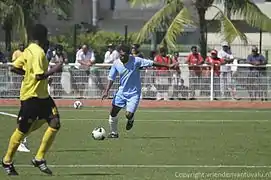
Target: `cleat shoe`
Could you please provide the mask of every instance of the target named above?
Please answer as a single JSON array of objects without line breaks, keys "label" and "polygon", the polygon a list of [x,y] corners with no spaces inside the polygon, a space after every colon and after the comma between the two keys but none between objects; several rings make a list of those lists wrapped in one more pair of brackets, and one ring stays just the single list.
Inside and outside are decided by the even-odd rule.
[{"label": "cleat shoe", "polygon": [[116,133],[110,133],[109,135],[108,133],[108,138],[119,138],[119,135]]},{"label": "cleat shoe", "polygon": [[14,167],[13,163],[7,164],[4,163],[2,159],[2,167],[3,167],[7,174],[7,175],[12,176],[17,176],[18,174]]},{"label": "cleat shoe", "polygon": [[52,172],[48,167],[45,160],[43,160],[39,161],[35,159],[31,159],[33,160],[31,161],[34,166],[34,167],[38,167],[40,171],[46,174],[51,175],[52,175]]},{"label": "cleat shoe", "polygon": [[17,151],[20,152],[30,152],[30,151],[25,143],[21,143],[18,148]]},{"label": "cleat shoe", "polygon": [[126,129],[127,130],[133,129],[132,128],[134,123],[134,119],[132,118],[131,120],[127,120]]}]

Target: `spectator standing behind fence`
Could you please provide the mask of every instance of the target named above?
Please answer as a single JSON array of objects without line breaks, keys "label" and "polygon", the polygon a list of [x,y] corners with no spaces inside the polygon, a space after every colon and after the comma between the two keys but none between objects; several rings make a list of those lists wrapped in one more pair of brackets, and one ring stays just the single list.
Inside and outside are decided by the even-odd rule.
[{"label": "spectator standing behind fence", "polygon": [[218,99],[220,92],[220,69],[221,65],[224,65],[225,63],[224,59],[218,57],[218,53],[217,50],[212,50],[211,52],[211,56],[207,57],[206,62],[208,64],[212,66],[213,70],[213,90],[214,100],[218,100]]},{"label": "spectator standing behind fence", "polygon": [[[157,72],[156,73],[156,80],[157,96],[156,100],[163,100],[161,99],[168,100],[168,95],[169,87],[171,84],[171,74],[169,68],[163,67],[156,67]],[[159,50],[159,54],[155,57],[154,61],[158,62],[159,63],[171,64],[171,59],[166,54],[166,48],[162,47]]]},{"label": "spectator standing behind fence", "polygon": [[[51,58],[50,63],[60,63],[64,62],[66,65],[68,62],[66,51],[65,53],[62,45],[56,45],[55,50],[52,57]],[[61,77],[60,73],[57,73],[51,77],[52,79],[50,85],[52,88],[53,86],[53,94],[54,98],[59,98],[63,95],[62,92]],[[51,68],[55,65],[51,65],[49,67]]]},{"label": "spectator standing behind fence", "polygon": [[138,44],[134,44],[132,45],[131,54],[134,56],[143,58],[143,56],[144,58],[143,53],[141,53],[139,49],[140,47],[140,45]]},{"label": "spectator standing behind fence", "polygon": [[254,66],[249,68],[248,81],[247,87],[249,94],[250,97],[252,101],[257,99],[257,97],[259,97],[263,99],[261,100],[266,100],[267,96],[267,80],[265,67],[259,67],[267,64],[265,57],[258,52],[258,48],[255,46],[252,47],[252,52],[247,58],[247,63],[248,63]]},{"label": "spectator standing behind fence", "polygon": [[198,51],[196,46],[192,46],[191,49],[191,53],[187,56],[186,63],[187,64],[189,65],[189,86],[191,90],[190,99],[191,100],[195,100],[195,90],[202,90],[201,83],[202,83],[201,72],[201,66],[204,62],[203,58],[202,57]]},{"label": "spectator standing behind fence", "polygon": [[90,73],[90,65],[91,67],[94,63],[95,65],[95,55],[92,49],[91,51],[87,45],[83,45],[81,49],[77,51],[75,64],[75,69],[76,70],[72,71],[72,75],[76,84],[76,88],[79,93],[80,98],[84,98],[84,94],[86,89],[86,85],[88,84]]},{"label": "spectator standing behind fence", "polygon": [[108,49],[105,54],[104,59],[104,63],[109,64],[113,63],[113,62],[119,58],[119,54],[117,50],[115,48],[113,44],[109,44],[107,47]]},{"label": "spectator standing behind fence", "polygon": [[25,48],[24,44],[22,42],[20,45],[19,43],[19,48],[15,51],[14,52],[12,56],[12,62],[16,60],[19,56],[21,56]]},{"label": "spectator standing behind fence", "polygon": [[[13,73],[12,74],[9,70],[9,74],[11,81],[11,89],[10,91],[11,95],[15,97],[15,96],[19,96],[18,91],[19,93],[18,89],[19,90],[21,86],[21,82],[23,78],[22,76],[19,76]],[[25,48],[24,44],[22,42],[20,45],[19,43],[18,49],[13,52],[11,61],[14,62],[18,57],[22,55]]]},{"label": "spectator standing behind fence", "polygon": [[[231,87],[231,83],[232,77],[231,67],[226,65],[227,64],[232,64],[234,59],[234,56],[233,56],[229,46],[227,42],[225,42],[222,44],[222,48],[218,53],[218,57],[223,59],[225,61],[225,65],[221,65],[220,68],[221,73],[220,74],[220,89],[222,98],[226,98],[230,97],[231,93],[230,91]],[[232,96],[232,99],[236,98]]]}]

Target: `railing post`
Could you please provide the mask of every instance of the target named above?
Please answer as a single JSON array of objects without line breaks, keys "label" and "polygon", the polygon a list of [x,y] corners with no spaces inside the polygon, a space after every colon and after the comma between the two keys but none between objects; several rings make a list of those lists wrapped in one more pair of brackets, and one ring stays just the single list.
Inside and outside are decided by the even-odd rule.
[{"label": "railing post", "polygon": [[211,76],[210,74],[211,78],[210,91],[210,100],[213,101],[214,97],[213,93],[214,95],[214,73],[213,66],[211,66],[211,74],[210,72]]}]

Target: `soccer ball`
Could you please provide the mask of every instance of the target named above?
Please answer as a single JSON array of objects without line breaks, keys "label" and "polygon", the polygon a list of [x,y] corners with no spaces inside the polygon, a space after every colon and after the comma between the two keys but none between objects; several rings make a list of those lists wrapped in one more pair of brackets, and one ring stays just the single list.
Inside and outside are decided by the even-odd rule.
[{"label": "soccer ball", "polygon": [[80,101],[75,101],[73,105],[75,109],[78,109],[82,107],[82,102]]},{"label": "soccer ball", "polygon": [[92,132],[92,136],[94,140],[104,140],[106,136],[106,132],[105,129],[101,127],[99,127],[95,128]]}]

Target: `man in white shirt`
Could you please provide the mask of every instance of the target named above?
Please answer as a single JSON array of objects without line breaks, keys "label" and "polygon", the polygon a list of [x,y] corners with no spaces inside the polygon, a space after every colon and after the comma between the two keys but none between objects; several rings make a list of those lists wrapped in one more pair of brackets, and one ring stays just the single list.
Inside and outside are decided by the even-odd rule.
[{"label": "man in white shirt", "polygon": [[93,51],[89,49],[90,48],[86,45],[83,45],[81,49],[78,52],[77,50],[76,56],[75,67],[76,69],[72,72],[72,76],[73,76],[77,87],[76,88],[79,95],[81,99],[82,97],[83,99],[86,86],[88,84],[90,72],[89,70],[91,65],[95,64],[95,55]]},{"label": "man in white shirt", "polygon": [[[232,82],[231,84],[232,78],[232,71],[230,66],[225,65],[221,65],[220,70],[221,71],[220,76],[220,89],[222,98],[226,98],[232,96],[233,99],[235,99],[235,97],[236,93],[232,91],[235,89],[232,86]],[[218,53],[218,57],[224,59],[224,60],[226,63],[227,64],[232,64],[234,60],[234,56],[233,56],[228,43],[227,42],[223,42],[225,43],[222,43],[222,48]]]},{"label": "man in white shirt", "polygon": [[113,63],[115,60],[119,58],[119,54],[117,50],[115,50],[113,44],[109,44],[108,46],[108,50],[105,54],[104,61],[104,63],[109,64]]}]

